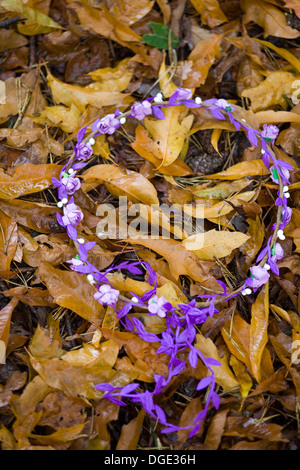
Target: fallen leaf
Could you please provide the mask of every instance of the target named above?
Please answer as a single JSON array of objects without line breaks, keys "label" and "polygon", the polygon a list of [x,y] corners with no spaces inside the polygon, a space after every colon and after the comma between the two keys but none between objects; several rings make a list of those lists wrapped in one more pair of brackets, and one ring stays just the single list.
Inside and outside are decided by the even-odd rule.
[{"label": "fallen leaf", "polygon": [[53,185],[51,178],[54,177],[58,178],[60,172],[61,166],[56,164],[47,164],[35,165],[28,163],[16,167],[12,175],[10,175],[0,168],[0,197],[3,199],[13,199],[22,196],[42,191]]},{"label": "fallen leaf", "polygon": [[288,26],[284,12],[275,6],[264,0],[241,0],[241,6],[245,13],[244,18],[245,24],[253,21],[264,29],[264,37],[271,36],[286,38],[299,38],[300,32]]},{"label": "fallen leaf", "polygon": [[31,36],[39,34],[45,34],[58,29],[63,29],[60,25],[51,18],[37,9],[24,5],[21,1],[17,0],[2,0],[1,5],[6,11],[16,13],[22,18],[26,19],[25,23],[19,22],[17,26],[19,33],[26,35]]},{"label": "fallen leaf", "polygon": [[90,183],[94,181],[105,183],[111,193],[116,196],[127,196],[129,200],[136,203],[138,202],[142,202],[146,204],[157,204],[159,203],[156,190],[152,183],[141,174],[130,170],[121,170],[121,168],[115,165],[105,164],[96,165],[90,168],[83,173],[82,177],[86,183]]},{"label": "fallen leaf", "polygon": [[191,236],[182,241],[182,245],[187,249],[195,253],[198,258],[202,260],[212,260],[216,258],[223,258],[231,254],[234,249],[239,247],[249,240],[249,236],[239,232],[219,231],[214,229],[203,233],[199,233]]},{"label": "fallen leaf", "polygon": [[104,314],[104,308],[95,300],[93,296],[96,290],[84,277],[77,273],[62,270],[54,268],[47,262],[42,262],[38,269],[38,273],[40,277],[46,285],[48,290],[53,298],[55,303],[66,309],[73,311],[83,318],[96,325],[100,326],[102,322]]}]

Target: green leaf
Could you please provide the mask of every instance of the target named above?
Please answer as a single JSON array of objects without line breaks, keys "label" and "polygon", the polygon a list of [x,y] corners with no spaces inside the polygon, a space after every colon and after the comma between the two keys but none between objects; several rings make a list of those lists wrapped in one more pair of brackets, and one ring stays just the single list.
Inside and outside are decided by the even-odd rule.
[{"label": "green leaf", "polygon": [[152,22],[147,23],[151,28],[154,34],[146,34],[141,37],[145,43],[158,49],[169,49],[169,36],[170,34],[172,48],[178,47],[180,40],[169,28],[167,25],[160,23]]}]

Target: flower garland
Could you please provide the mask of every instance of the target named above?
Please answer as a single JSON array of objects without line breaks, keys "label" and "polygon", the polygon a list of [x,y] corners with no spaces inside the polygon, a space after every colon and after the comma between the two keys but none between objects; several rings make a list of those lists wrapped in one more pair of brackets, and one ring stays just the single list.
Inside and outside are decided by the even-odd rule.
[{"label": "flower garland", "polygon": [[[284,161],[276,159],[271,147],[277,137],[279,130],[275,125],[264,125],[261,132],[251,128],[244,119],[238,119],[232,114],[235,108],[224,99],[209,99],[203,102],[199,96],[192,100],[192,92],[188,89],[178,88],[167,101],[160,92],[155,96],[133,104],[128,112],[122,114],[119,110],[94,122],[91,133],[85,138],[87,127],[82,128],[78,133],[73,155],[68,163],[61,170],[60,179],[52,178],[53,185],[58,188],[58,207],[63,210],[63,215],[57,212],[57,219],[77,248],[77,255],[68,262],[72,270],[87,276],[87,280],[95,287],[94,297],[100,304],[113,307],[122,326],[147,342],[160,343],[156,353],[169,355],[168,376],[154,375],[155,385],[153,391],[140,392],[138,383],[129,384],[122,387],[115,387],[109,383],[96,384],[97,389],[104,392],[103,397],[119,405],[127,405],[121,398],[129,398],[132,402],[140,404],[148,414],[164,426],[163,433],[174,432],[180,429],[190,429],[189,437],[196,435],[211,404],[218,410],[220,399],[215,390],[216,381],[213,367],[221,364],[214,359],[205,357],[194,345],[196,334],[196,326],[204,323],[207,318],[218,312],[216,305],[240,294],[247,296],[267,283],[270,277],[270,270],[276,275],[280,273],[276,262],[284,257],[284,251],[277,239],[284,240],[284,230],[290,220],[292,211],[287,203],[290,195],[288,189],[291,166]],[[140,262],[124,262],[100,272],[88,259],[88,251],[95,246],[96,241],[88,242],[78,236],[76,227],[83,218],[83,213],[74,202],[74,194],[81,186],[80,179],[76,176],[78,171],[86,166],[93,153],[94,137],[103,134],[112,135],[129,117],[141,121],[147,116],[153,115],[160,120],[165,118],[162,108],[184,105],[188,108],[207,107],[215,118],[221,120],[228,118],[237,130],[244,129],[252,145],[257,146],[260,140],[263,164],[270,170],[270,177],[279,187],[275,204],[278,208],[276,221],[272,227],[273,233],[258,256],[255,265],[250,268],[250,275],[239,288],[229,294],[223,281],[218,281],[223,292],[210,295],[201,295],[201,302],[192,301],[174,307],[163,297],[157,296],[157,278],[155,272],[147,262],[141,263],[147,271],[152,289],[140,297],[132,293],[132,299],[122,296],[118,290],[113,288],[107,276],[111,271],[125,269],[134,274],[141,274]],[[186,362],[178,357],[181,351],[188,351],[187,362],[195,369],[200,359],[210,374],[198,383],[196,391],[207,389],[205,407],[196,415],[192,426],[181,427],[168,423],[163,409],[155,401],[155,397],[161,393],[175,376],[179,374],[186,366]],[[156,315],[166,320],[166,330],[159,335],[147,332],[142,322],[137,318],[126,317],[133,307],[141,307],[147,310],[149,315]]]}]

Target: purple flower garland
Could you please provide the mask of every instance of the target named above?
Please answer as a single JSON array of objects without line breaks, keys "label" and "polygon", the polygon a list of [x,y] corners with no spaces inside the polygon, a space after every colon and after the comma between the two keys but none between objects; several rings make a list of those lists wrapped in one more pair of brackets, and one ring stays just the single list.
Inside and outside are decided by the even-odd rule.
[{"label": "purple flower garland", "polygon": [[[57,212],[57,221],[65,228],[70,239],[74,242],[78,252],[76,256],[68,262],[72,270],[87,276],[88,281],[95,287],[94,297],[100,304],[113,307],[122,326],[137,335],[146,342],[159,344],[156,354],[165,354],[169,356],[168,377],[161,375],[154,375],[155,385],[153,391],[140,392],[138,383],[129,384],[123,387],[114,387],[109,382],[96,385],[97,389],[104,392],[103,397],[121,406],[127,405],[121,398],[131,399],[132,402],[140,404],[149,415],[164,426],[163,433],[174,432],[180,429],[190,429],[189,437],[195,435],[200,428],[210,406],[218,409],[220,400],[215,390],[215,374],[213,368],[222,365],[214,359],[205,357],[194,345],[196,334],[196,326],[203,323],[217,311],[215,305],[241,294],[248,295],[267,283],[270,277],[270,271],[277,275],[280,273],[276,262],[284,257],[284,252],[278,240],[284,240],[284,230],[290,220],[292,211],[287,204],[289,196],[288,187],[292,167],[284,161],[277,160],[270,147],[274,143],[279,131],[275,125],[264,125],[261,132],[249,127],[244,119],[236,119],[233,114],[235,108],[224,99],[210,99],[203,102],[199,96],[192,100],[192,93],[189,89],[177,88],[167,102],[159,92],[155,97],[133,104],[129,112],[123,114],[119,110],[95,121],[92,127],[92,133],[84,139],[87,128],[82,128],[78,133],[73,158],[61,169],[60,180],[52,177],[53,185],[58,188],[58,207],[63,210],[63,215]],[[78,238],[77,226],[83,218],[83,213],[74,202],[74,194],[81,186],[80,180],[76,175],[78,170],[84,167],[93,153],[94,137],[103,134],[111,135],[126,121],[127,117],[141,121],[152,113],[157,119],[165,119],[162,108],[183,105],[189,108],[208,107],[215,118],[222,120],[228,118],[237,130],[244,129],[252,145],[257,146],[260,140],[263,162],[270,171],[270,176],[273,182],[279,185],[276,202],[277,209],[277,220],[272,227],[273,233],[257,258],[256,264],[250,268],[250,274],[241,287],[228,294],[224,282],[218,281],[224,292],[211,295],[200,295],[205,301],[198,302],[194,299],[187,304],[180,304],[175,308],[164,298],[157,295],[157,275],[148,263],[141,263],[147,271],[152,289],[140,297],[133,293],[131,299],[122,296],[118,290],[112,287],[107,276],[111,271],[125,269],[132,273],[142,273],[139,262],[124,262],[100,272],[88,259],[88,251],[94,247],[97,242],[87,242],[82,238]],[[196,368],[200,359],[210,374],[198,383],[197,391],[207,388],[206,402],[202,411],[195,417],[193,425],[181,427],[168,423],[163,409],[155,402],[155,398],[165,389],[174,376],[178,375],[186,366],[186,361],[178,358],[178,353],[186,351],[187,360],[192,368]],[[133,307],[140,307],[147,310],[149,315],[156,315],[166,320],[166,330],[159,335],[147,332],[142,322],[136,318],[126,317]]]}]

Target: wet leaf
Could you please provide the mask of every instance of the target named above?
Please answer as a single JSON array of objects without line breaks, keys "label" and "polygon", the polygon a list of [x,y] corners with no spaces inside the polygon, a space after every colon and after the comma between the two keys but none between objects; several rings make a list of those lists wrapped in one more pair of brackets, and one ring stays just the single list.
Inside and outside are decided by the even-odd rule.
[{"label": "wet leaf", "polygon": [[0,314],[0,363],[5,365],[6,361],[6,349],[7,347],[10,328],[10,323],[12,314],[18,303],[17,299],[13,298],[5,307],[1,309]]},{"label": "wet leaf", "polygon": [[0,175],[0,197],[3,199],[11,199],[41,191],[51,186],[52,186],[52,177],[59,177],[61,167],[55,164],[35,165],[29,163],[16,167],[12,175],[10,175],[1,170]]}]

